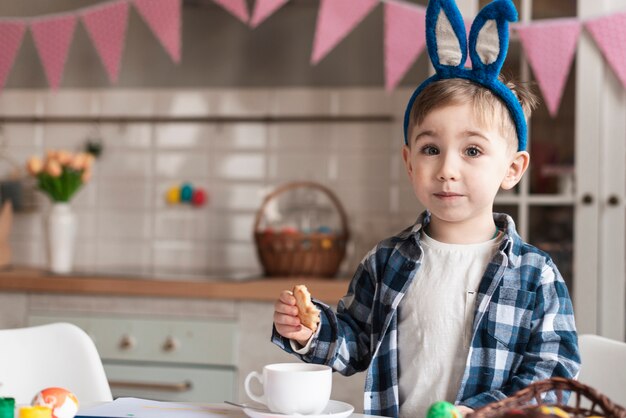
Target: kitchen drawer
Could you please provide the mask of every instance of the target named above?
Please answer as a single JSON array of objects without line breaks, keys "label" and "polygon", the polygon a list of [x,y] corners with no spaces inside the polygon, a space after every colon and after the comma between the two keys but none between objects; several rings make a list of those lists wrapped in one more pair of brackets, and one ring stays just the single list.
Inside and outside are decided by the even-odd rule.
[{"label": "kitchen drawer", "polygon": [[220,402],[225,400],[236,401],[236,384],[237,378],[235,369],[220,367],[191,368],[179,366],[172,367],[153,365],[133,365],[105,363],[105,369],[114,397],[135,397],[167,401]]},{"label": "kitchen drawer", "polygon": [[56,322],[67,322],[75,324],[87,332],[93,339],[103,360],[130,360],[227,366],[237,365],[237,321],[219,319],[182,320],[124,317],[87,316],[36,313],[29,316],[29,325],[38,325]]}]

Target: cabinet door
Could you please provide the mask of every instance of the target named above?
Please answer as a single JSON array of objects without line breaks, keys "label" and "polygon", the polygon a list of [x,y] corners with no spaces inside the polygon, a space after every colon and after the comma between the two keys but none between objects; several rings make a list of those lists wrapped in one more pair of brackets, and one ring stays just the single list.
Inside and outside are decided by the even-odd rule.
[{"label": "cabinet door", "polygon": [[[623,87],[588,33],[583,31],[579,44],[578,55],[578,101],[577,112],[580,116],[576,128],[579,157],[576,161],[578,179],[576,229],[576,288],[581,291],[576,294],[575,303],[578,325],[581,333],[594,333],[618,340],[624,340],[626,335],[626,276],[625,252],[626,218],[624,200],[626,193],[626,123],[626,97]],[[610,0],[596,1],[578,0],[579,14],[582,20],[626,10],[623,0]]]}]

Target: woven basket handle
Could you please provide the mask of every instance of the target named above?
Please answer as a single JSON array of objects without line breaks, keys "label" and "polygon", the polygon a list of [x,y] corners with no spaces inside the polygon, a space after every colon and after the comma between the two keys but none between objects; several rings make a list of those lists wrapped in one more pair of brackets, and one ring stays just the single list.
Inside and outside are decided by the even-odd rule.
[{"label": "woven basket handle", "polygon": [[336,195],[328,188],[318,183],[305,181],[301,181],[297,182],[292,182],[281,185],[274,190],[265,197],[261,206],[257,212],[255,218],[254,227],[254,231],[257,232],[264,213],[265,209],[269,202],[271,200],[277,196],[289,190],[300,188],[312,188],[320,191],[327,195],[338,210],[342,227],[346,240],[349,238],[349,229],[346,212]]}]

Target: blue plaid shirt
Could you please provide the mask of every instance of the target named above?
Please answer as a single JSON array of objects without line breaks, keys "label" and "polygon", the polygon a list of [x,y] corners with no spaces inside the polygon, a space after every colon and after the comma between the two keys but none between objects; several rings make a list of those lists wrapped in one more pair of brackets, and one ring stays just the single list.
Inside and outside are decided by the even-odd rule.
[{"label": "blue plaid shirt", "polygon": [[[472,341],[456,402],[475,409],[511,395],[532,382],[556,376],[574,378],[578,373],[580,362],[572,305],[566,285],[549,255],[522,241],[511,218],[503,214],[494,214],[496,225],[504,234],[499,250],[488,265],[480,285],[476,302]],[[320,325],[307,354],[302,355],[294,353],[289,342],[273,330],[272,341],[286,351],[295,354],[306,362],[326,364],[345,376],[367,370],[364,397],[364,413],[396,417],[399,413],[398,381],[399,377],[397,343],[398,309],[405,294],[422,262],[423,252],[420,246],[420,232],[430,219],[429,212],[424,212],[415,225],[397,235],[379,243],[361,262],[349,286],[347,294],[339,301],[336,314],[329,306],[314,300],[322,312]]]}]

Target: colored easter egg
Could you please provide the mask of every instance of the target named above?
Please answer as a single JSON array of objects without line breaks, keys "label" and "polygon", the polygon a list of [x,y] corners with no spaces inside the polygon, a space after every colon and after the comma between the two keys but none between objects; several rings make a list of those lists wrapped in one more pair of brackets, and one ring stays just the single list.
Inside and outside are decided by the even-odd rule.
[{"label": "colored easter egg", "polygon": [[327,250],[331,249],[333,245],[331,240],[329,239],[324,239],[321,241],[321,245],[322,249]]},{"label": "colored easter egg", "polygon": [[317,232],[323,234],[328,234],[332,232],[332,230],[330,227],[326,226],[321,226],[317,228]]},{"label": "colored easter egg", "polygon": [[197,206],[199,207],[204,205],[206,201],[206,194],[204,190],[199,188],[194,190],[192,196],[191,201],[193,205],[193,206]]},{"label": "colored easter egg", "polygon": [[167,190],[165,198],[166,198],[166,202],[169,204],[175,204],[179,202],[180,200],[180,190],[178,186],[173,186]]},{"label": "colored easter egg", "polygon": [[570,415],[559,407],[543,405],[537,408],[537,412],[542,415],[549,416],[555,416],[561,418],[570,418]]},{"label": "colored easter egg", "polygon": [[19,418],[52,418],[52,411],[50,407],[44,406],[25,406],[20,408],[19,413]]},{"label": "colored easter egg", "polygon": [[181,202],[189,202],[192,200],[193,192],[193,188],[191,184],[187,183],[186,183],[181,186],[180,193],[180,198]]},{"label": "colored easter egg", "polygon": [[73,418],[78,411],[79,403],[76,397],[73,393],[66,389],[58,387],[52,387],[41,390],[32,401],[32,406],[48,406],[52,411],[52,418]]},{"label": "colored easter egg", "polygon": [[448,402],[443,401],[439,401],[432,404],[427,412],[427,418],[462,418],[462,415],[458,409],[452,404]]}]

